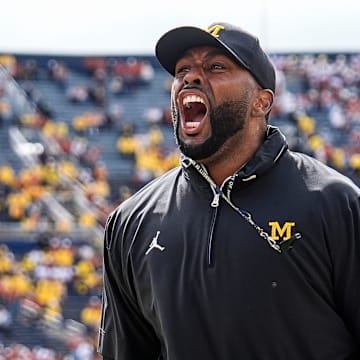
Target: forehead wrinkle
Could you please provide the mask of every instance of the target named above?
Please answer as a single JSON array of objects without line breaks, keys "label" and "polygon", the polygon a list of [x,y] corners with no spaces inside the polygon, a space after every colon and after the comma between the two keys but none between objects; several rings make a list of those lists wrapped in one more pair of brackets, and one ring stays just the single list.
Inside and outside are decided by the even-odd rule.
[{"label": "forehead wrinkle", "polygon": [[[215,47],[199,46],[197,47],[193,47],[183,52],[179,57],[177,61],[180,61],[181,59],[185,59],[185,60],[193,57],[197,54],[195,53],[199,51],[205,50],[205,56],[204,54],[205,59],[207,59],[216,56],[223,56],[231,60],[232,60],[228,53],[226,53],[223,49]],[[207,47],[209,49],[206,51]]]}]

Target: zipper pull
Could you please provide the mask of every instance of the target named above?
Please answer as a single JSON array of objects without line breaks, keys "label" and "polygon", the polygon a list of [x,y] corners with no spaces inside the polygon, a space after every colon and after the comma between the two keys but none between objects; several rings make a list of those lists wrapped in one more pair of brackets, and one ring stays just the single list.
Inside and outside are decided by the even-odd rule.
[{"label": "zipper pull", "polygon": [[211,207],[217,207],[219,206],[220,194],[219,192],[216,192],[214,195],[213,199],[211,203]]}]

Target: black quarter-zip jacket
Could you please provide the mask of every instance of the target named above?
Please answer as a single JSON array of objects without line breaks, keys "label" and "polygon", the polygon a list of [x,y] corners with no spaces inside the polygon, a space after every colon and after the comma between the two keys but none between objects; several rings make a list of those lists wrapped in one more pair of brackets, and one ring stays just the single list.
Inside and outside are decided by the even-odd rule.
[{"label": "black quarter-zip jacket", "polygon": [[[225,181],[221,189],[213,188],[208,180],[188,158],[180,167],[172,170],[150,183],[121,205],[109,216],[105,231],[104,248],[104,280],[103,309],[99,339],[99,351],[105,360],[330,360],[359,359],[360,333],[360,191],[350,180],[311,157],[288,150],[283,136],[277,128],[269,127],[266,140],[250,162],[239,172]],[[270,244],[287,244],[296,236],[288,250]]]}]

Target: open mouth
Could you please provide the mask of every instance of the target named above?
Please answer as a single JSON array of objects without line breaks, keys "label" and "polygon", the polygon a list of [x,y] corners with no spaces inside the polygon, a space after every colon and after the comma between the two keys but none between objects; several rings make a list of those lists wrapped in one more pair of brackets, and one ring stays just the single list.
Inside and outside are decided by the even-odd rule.
[{"label": "open mouth", "polygon": [[203,99],[200,95],[190,94],[185,96],[182,100],[183,109],[182,110],[182,114],[183,126],[185,130],[195,130],[199,127],[207,112],[207,108]]}]

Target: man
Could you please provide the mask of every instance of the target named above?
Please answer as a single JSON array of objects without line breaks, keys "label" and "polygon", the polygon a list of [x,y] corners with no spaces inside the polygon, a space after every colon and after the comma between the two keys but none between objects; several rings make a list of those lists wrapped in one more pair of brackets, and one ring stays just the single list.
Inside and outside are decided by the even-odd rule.
[{"label": "man", "polygon": [[308,156],[290,151],[280,131],[267,123],[275,93],[275,72],[272,64],[255,37],[230,24],[217,23],[205,30],[193,27],[182,27],[171,30],[161,37],[156,46],[156,54],[159,61],[174,77],[171,100],[176,141],[182,154],[182,165],[150,183],[123,204],[109,216],[105,231],[103,312],[99,340],[99,350],[105,360],[233,360],[237,359],[280,360],[331,360],[360,359],[360,191],[350,180]]}]

